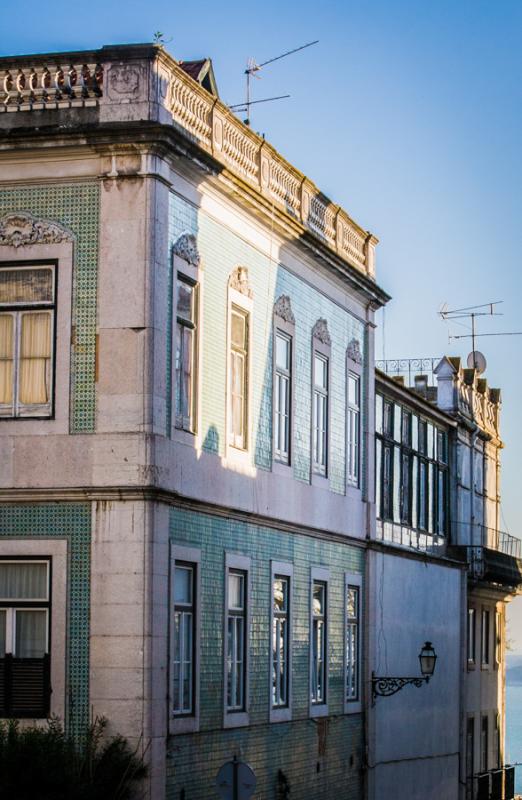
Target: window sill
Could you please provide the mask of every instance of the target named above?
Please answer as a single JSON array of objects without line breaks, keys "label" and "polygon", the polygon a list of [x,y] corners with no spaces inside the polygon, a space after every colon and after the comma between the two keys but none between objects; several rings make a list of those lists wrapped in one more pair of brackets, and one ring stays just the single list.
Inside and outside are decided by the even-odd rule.
[{"label": "window sill", "polygon": [[345,701],[344,706],[344,713],[347,715],[359,713],[362,713],[362,701],[360,700],[352,701]]},{"label": "window sill", "polygon": [[310,718],[316,718],[328,716],[328,704],[326,703],[324,704],[310,704]]},{"label": "window sill", "polygon": [[292,720],[292,709],[288,707],[283,708],[270,708],[270,723],[288,722]]},{"label": "window sill", "polygon": [[223,727],[227,729],[231,728],[244,727],[249,726],[249,712],[225,712],[223,723]]},{"label": "window sill", "polygon": [[187,733],[199,732],[199,716],[190,716],[185,717],[181,716],[171,716],[169,728],[169,733],[173,735]]}]

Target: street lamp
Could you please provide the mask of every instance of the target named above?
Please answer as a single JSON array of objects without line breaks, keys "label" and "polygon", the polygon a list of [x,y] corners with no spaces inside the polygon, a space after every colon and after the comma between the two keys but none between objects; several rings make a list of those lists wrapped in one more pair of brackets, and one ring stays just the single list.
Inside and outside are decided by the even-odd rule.
[{"label": "street lamp", "polygon": [[427,640],[423,646],[419,654],[421,676],[411,677],[389,677],[377,676],[372,671],[372,706],[377,696],[390,696],[401,690],[404,686],[409,684],[419,687],[424,683],[428,683],[434,672],[437,658],[433,645]]}]

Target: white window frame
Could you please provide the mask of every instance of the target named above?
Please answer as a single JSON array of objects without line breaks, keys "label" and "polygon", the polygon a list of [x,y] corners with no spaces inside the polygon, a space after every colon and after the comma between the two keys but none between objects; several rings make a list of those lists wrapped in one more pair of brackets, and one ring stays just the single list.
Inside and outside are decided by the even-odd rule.
[{"label": "white window frame", "polygon": [[[195,732],[199,730],[200,720],[200,680],[201,596],[201,550],[196,548],[176,545],[171,545],[170,552],[170,564],[171,586],[169,604],[169,619],[170,637],[169,660],[169,732],[175,734]],[[193,582],[193,603],[195,607],[193,636],[194,640],[193,687],[193,713],[189,715],[175,713],[173,705],[173,683],[174,645],[175,641],[174,628],[175,566],[176,562],[195,565],[195,578]]]},{"label": "white window frame", "polygon": [[[343,689],[344,711],[346,714],[351,713],[360,713],[362,710],[362,667],[363,637],[363,584],[362,575],[357,573],[350,573],[346,572],[344,578],[344,647],[343,670]],[[348,699],[346,691],[348,667],[347,655],[348,633],[347,598],[347,592],[349,587],[355,587],[358,591],[357,636],[357,696],[353,699]]]},{"label": "white window frame", "polygon": [[[252,431],[252,382],[251,378],[252,370],[253,314],[253,299],[229,286],[228,290],[227,311],[227,342],[226,365],[226,455],[227,465],[238,466],[247,472],[252,471],[252,444],[253,440]],[[235,307],[247,317],[247,351],[246,378],[246,393],[245,397],[246,405],[245,447],[241,448],[234,445],[232,434],[231,419],[232,407],[231,384],[231,352],[232,348],[231,337],[232,308]]]},{"label": "white window frame", "polygon": [[[44,301],[20,302],[0,304],[0,316],[10,315],[13,320],[14,341],[13,346],[13,398],[11,404],[0,404],[0,419],[5,420],[48,419],[53,417],[54,413],[55,352],[56,342],[57,292],[57,262],[55,258],[44,261],[36,259],[32,262],[14,263],[0,261],[0,272],[9,271],[18,272],[42,269],[50,269],[52,276],[52,301]],[[26,314],[36,314],[38,313],[49,313],[51,320],[51,342],[49,372],[49,399],[47,403],[33,404],[24,404],[19,401],[19,378],[21,351],[21,339],[22,317]]]},{"label": "white window frame", "polygon": [[[251,561],[250,557],[234,553],[225,552],[224,586],[224,615],[223,638],[223,724],[224,728],[244,727],[249,725],[250,717],[249,709],[250,705],[250,643],[251,621]],[[244,664],[245,672],[243,685],[244,689],[244,702],[242,710],[229,709],[227,703],[228,667],[227,659],[228,641],[228,615],[229,603],[228,580],[230,572],[240,571],[245,573],[245,599],[246,607],[245,611],[244,648]]]},{"label": "white window frame", "polygon": [[[358,489],[361,483],[361,444],[362,378],[360,372],[350,367],[347,369],[346,390],[346,405],[347,409],[346,420],[347,429],[346,434],[346,469],[347,483],[350,487]],[[354,379],[356,382],[358,397],[358,404],[354,405],[349,400],[349,387],[350,379]],[[355,433],[355,442],[352,441],[352,433]],[[355,423],[353,427],[351,423],[355,417]]]},{"label": "white window frame", "polygon": [[[329,346],[323,344],[313,337],[312,358],[311,435],[311,462],[312,482],[328,486],[329,479],[330,457],[330,433],[331,427],[330,423],[331,403],[331,350]],[[324,467],[315,461],[316,439],[316,419],[315,408],[316,404],[315,399],[317,393],[326,399],[326,419],[325,462]],[[316,387],[315,372],[315,365],[316,357],[326,362],[327,378],[327,384],[326,389],[321,391]]]},{"label": "white window frame", "polygon": [[52,629],[52,635],[48,644],[50,655],[50,681],[52,690],[50,700],[50,714],[65,719],[66,699],[66,648],[67,620],[67,575],[68,541],[59,537],[50,539],[29,539],[3,538],[0,542],[0,555],[6,560],[13,556],[20,561],[41,561],[51,558],[49,590],[48,631]]},{"label": "white window frame", "polygon": [[[312,567],[310,573],[309,595],[310,593],[309,618],[309,715],[313,718],[327,716],[328,712],[329,690],[329,635],[330,573],[329,569],[322,567]],[[324,683],[324,702],[320,703],[313,702],[312,698],[313,668],[313,623],[314,619],[313,608],[313,587],[316,582],[324,583],[325,587],[325,612],[324,616],[325,630],[325,655],[324,664],[325,668]]]},{"label": "white window frame", "polygon": [[[272,560],[270,572],[270,622],[269,645],[269,716],[270,722],[286,722],[292,720],[292,670],[293,662],[292,658],[293,642],[292,632],[293,628],[293,594],[294,572],[293,564],[291,563]],[[273,585],[277,575],[288,579],[288,611],[287,618],[288,644],[287,663],[288,679],[287,683],[288,701],[287,705],[283,707],[274,707],[272,702],[273,680],[273,638],[274,618]]]},{"label": "white window frame", "polygon": [[[174,303],[175,315],[174,333],[173,372],[174,383],[173,392],[174,401],[173,420],[175,428],[194,435],[197,431],[198,411],[198,367],[199,345],[200,291],[199,281],[192,275],[195,270],[191,271],[185,268],[174,269],[173,277],[175,285],[174,290]],[[192,330],[193,338],[192,345],[191,374],[190,378],[191,386],[191,395],[190,412],[188,417],[178,417],[176,412],[177,396],[176,354],[178,343],[178,326],[186,327]],[[193,290],[193,320],[188,320],[178,315],[178,302],[179,298],[178,281],[181,281],[191,286]],[[178,258],[174,258],[175,265]]]},{"label": "white window frame", "polygon": [[[482,607],[481,612],[481,621],[480,654],[481,669],[491,669],[491,660],[492,654],[491,649],[491,631],[492,627],[491,622],[492,617],[491,610],[485,607]],[[487,618],[487,625],[484,623]]]},{"label": "white window frame", "polygon": [[[292,466],[294,403],[294,377],[295,347],[294,326],[274,315],[273,358],[273,412],[272,416],[273,436],[273,462],[284,469]],[[278,335],[289,342],[290,355],[290,363],[288,371],[281,373],[283,379],[287,379],[289,396],[288,405],[288,449],[286,455],[278,452],[276,438],[277,400],[278,380],[280,373],[276,361],[276,347]]]},{"label": "white window frame", "polygon": [[467,660],[468,669],[474,668],[476,664],[477,652],[477,638],[476,633],[477,617],[476,608],[473,606],[468,606],[467,613],[467,634],[466,638]]}]

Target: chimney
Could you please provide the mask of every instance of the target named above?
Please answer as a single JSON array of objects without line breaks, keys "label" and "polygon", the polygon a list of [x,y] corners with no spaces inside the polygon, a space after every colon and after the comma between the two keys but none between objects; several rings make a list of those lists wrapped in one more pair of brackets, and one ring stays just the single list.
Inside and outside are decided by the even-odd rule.
[{"label": "chimney", "polygon": [[428,375],[415,375],[414,380],[414,390],[420,395],[425,398],[427,397],[428,383]]}]

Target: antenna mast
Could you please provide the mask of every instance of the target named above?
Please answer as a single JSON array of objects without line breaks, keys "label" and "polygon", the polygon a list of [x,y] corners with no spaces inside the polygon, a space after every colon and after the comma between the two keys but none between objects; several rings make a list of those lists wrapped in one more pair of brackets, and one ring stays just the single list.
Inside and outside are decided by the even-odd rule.
[{"label": "antenna mast", "polygon": [[449,335],[449,339],[472,338],[472,351],[475,367],[475,340],[477,336],[498,335],[501,334],[476,334],[475,323],[476,317],[487,316],[493,316],[504,315],[500,312],[497,312],[495,307],[504,301],[495,301],[493,302],[475,306],[451,310],[448,310],[445,305],[438,313],[441,318],[446,321],[461,319],[471,319],[471,334],[461,335]]},{"label": "antenna mast", "polygon": [[255,103],[266,102],[285,98],[291,95],[285,95],[258,101],[251,101],[251,77],[258,77],[256,74],[265,66],[288,56],[318,43],[319,39],[310,42],[258,64],[253,57],[248,59],[247,66],[244,73],[246,77],[246,102],[243,104],[236,104],[229,107],[238,110],[246,110],[247,117],[243,120],[246,125],[250,125],[250,106]]}]

